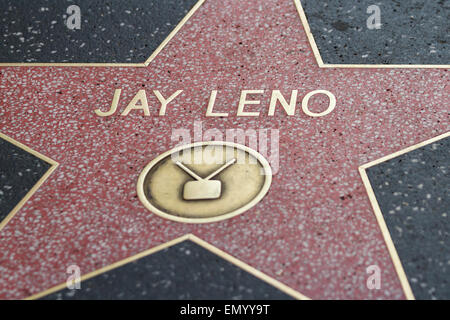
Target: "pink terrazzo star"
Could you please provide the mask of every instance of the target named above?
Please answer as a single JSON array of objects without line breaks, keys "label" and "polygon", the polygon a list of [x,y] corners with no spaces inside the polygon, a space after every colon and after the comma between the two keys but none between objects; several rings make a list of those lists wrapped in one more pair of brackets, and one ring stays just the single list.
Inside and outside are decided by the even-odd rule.
[{"label": "pink terrazzo star", "polygon": [[[449,130],[448,103],[448,74],[446,69],[322,69],[318,67],[293,2],[269,0],[254,1],[208,0],[147,68],[111,68],[65,67],[1,68],[0,73],[0,131],[58,162],[57,169],[0,233],[0,298],[23,298],[66,281],[66,268],[73,263],[79,265],[84,274],[188,233],[195,235],[313,299],[403,299],[404,294],[358,172],[358,166]],[[163,219],[148,211],[137,198],[136,181],[147,162],[176,145],[171,140],[172,129],[180,128],[193,129],[194,121],[203,121],[204,128],[239,128],[248,129],[271,128],[280,130],[280,156],[279,169],[265,198],[250,210],[232,219],[210,224],[183,224]],[[299,99],[312,90],[326,89],[337,97],[337,108],[326,117],[312,118],[302,113],[299,102],[295,116],[287,116],[280,106],[273,117],[267,115],[271,90],[281,90],[287,99],[295,88],[299,91]],[[94,109],[108,110],[114,91],[122,88],[121,111],[140,88],[147,90],[151,115],[146,117],[140,112],[131,112],[129,116],[98,117]],[[260,117],[236,117],[236,111],[241,89],[266,90],[260,97],[261,105],[248,107],[249,111],[261,111]],[[152,90],[160,90],[166,97],[178,90],[185,91],[169,105],[165,116],[158,117],[159,104]],[[371,265],[381,266],[381,290],[368,290],[366,268]],[[215,111],[230,113],[226,118],[204,117],[211,90],[219,90]]]}]

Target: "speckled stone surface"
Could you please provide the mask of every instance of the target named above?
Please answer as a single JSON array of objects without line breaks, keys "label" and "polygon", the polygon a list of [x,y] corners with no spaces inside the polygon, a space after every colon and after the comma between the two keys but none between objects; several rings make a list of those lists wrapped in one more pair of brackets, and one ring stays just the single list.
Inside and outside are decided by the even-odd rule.
[{"label": "speckled stone surface", "polygon": [[[450,64],[450,18],[450,0],[425,0],[403,1],[381,0],[377,1],[365,0],[356,1],[336,0],[331,1],[301,0],[310,26],[324,63],[337,64]],[[367,20],[372,14],[367,13],[367,8],[372,5],[376,5],[380,8],[381,25],[380,29],[367,29]]]},{"label": "speckled stone surface", "polygon": [[186,241],[150,255],[82,282],[80,290],[65,290],[48,295],[43,299],[62,299],[66,300],[77,299],[123,299],[138,300],[142,299],[177,300],[185,299],[192,300],[213,300],[218,299],[222,300],[253,299],[292,299],[291,297],[195,243],[191,241]]},{"label": "speckled stone surface", "polygon": [[450,275],[450,251],[449,247],[450,235],[450,222],[449,218],[450,198],[450,138],[446,138],[433,143],[367,169],[368,176],[406,274],[416,299],[450,299],[450,287],[449,283]]},{"label": "speckled stone surface", "polygon": [[[81,63],[90,62],[103,63],[144,63],[199,0],[166,0],[162,1],[146,0],[107,1],[103,0],[35,0],[31,1],[23,0],[1,0],[0,5],[1,9],[0,16],[0,63],[23,62],[62,62]],[[68,15],[67,8],[72,5],[77,5],[81,12],[81,29],[69,29],[66,23]]]},{"label": "speckled stone surface", "polygon": [[40,159],[15,145],[5,140],[0,137],[0,223],[6,218],[13,209],[47,171],[51,165],[44,160]]},{"label": "speckled stone surface", "polygon": [[[45,183],[5,227],[0,234],[0,298],[18,298],[25,297],[66,281],[68,266],[75,263],[87,273],[189,233],[193,234],[255,268],[313,299],[403,299],[404,295],[358,171],[358,166],[448,131],[450,127],[448,111],[448,71],[444,69],[322,69],[318,67],[295,7],[291,1],[259,0],[238,1],[224,0],[207,0],[151,64],[145,68],[19,68],[9,67],[0,69],[0,127],[3,132],[60,163]],[[178,144],[170,139],[174,129],[185,128],[191,131],[197,120],[203,121],[204,128],[280,129],[279,150],[279,169],[265,198],[250,210],[234,218],[215,223],[198,225],[177,223],[163,219],[148,211],[137,198],[136,185],[139,174],[152,159]],[[309,91],[327,89],[336,96],[337,104],[333,112],[323,118],[311,118],[301,111],[301,100]],[[287,116],[279,106],[273,117],[267,115],[272,88],[280,90],[288,100],[292,90],[298,89],[299,99],[295,116]],[[236,117],[236,111],[242,89],[262,89],[261,104],[245,107],[249,111],[261,111],[260,117]],[[136,109],[125,117],[118,115],[141,88],[147,91],[150,117]],[[103,119],[94,113],[95,108],[109,109],[116,88],[122,88],[118,114]],[[180,88],[185,91],[167,106],[166,116],[158,117],[159,103],[152,90],[159,90],[166,98]],[[367,266],[378,265],[381,269],[381,290],[367,289]],[[205,117],[209,97],[213,89],[219,90],[214,112],[230,112],[228,117]],[[312,101],[311,109],[321,108]]]}]

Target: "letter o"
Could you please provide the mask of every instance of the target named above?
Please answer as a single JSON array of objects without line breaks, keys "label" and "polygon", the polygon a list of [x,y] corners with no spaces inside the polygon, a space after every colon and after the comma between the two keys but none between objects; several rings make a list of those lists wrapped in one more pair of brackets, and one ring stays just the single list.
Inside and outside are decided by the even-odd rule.
[{"label": "letter o", "polygon": [[[310,92],[303,98],[302,103],[302,109],[305,114],[312,117],[321,117],[326,115],[332,112],[334,109],[336,105],[336,97],[330,92],[326,90],[315,90]],[[329,104],[328,108],[324,111],[320,113],[315,113],[310,111],[308,107],[309,99],[314,95],[319,93],[327,95],[329,99]]]}]

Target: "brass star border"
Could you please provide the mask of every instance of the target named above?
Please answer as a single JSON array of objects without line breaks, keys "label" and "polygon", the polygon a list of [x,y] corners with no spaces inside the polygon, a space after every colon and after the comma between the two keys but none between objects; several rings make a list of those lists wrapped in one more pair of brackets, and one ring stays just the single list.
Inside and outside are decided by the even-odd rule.
[{"label": "brass star border", "polygon": [[398,254],[385,221],[377,200],[369,179],[366,170],[369,168],[394,158],[412,151],[432,143],[450,136],[450,131],[435,137],[411,146],[391,154],[370,162],[359,167],[359,172],[366,190],[377,221],[381,231],[396,271],[402,286],[405,295],[408,300],[415,300],[415,298]]},{"label": "brass star border", "polygon": [[[88,279],[92,278],[101,274],[142,258],[153,254],[167,248],[171,247],[184,241],[189,240],[238,267],[290,296],[298,300],[311,300],[311,299],[295,290],[274,279],[236,258],[192,234],[187,234],[180,237],[147,250],[119,261],[107,266],[81,276],[81,282]],[[25,300],[33,300],[38,299],[66,288],[67,284],[63,283],[29,297],[25,298]]]},{"label": "brass star border", "polygon": [[19,142],[4,134],[0,132],[0,138],[1,138],[14,145],[33,155],[38,158],[50,164],[50,168],[46,172],[27,193],[5,218],[0,223],[0,232],[4,227],[14,216],[22,207],[28,200],[34,194],[53,172],[57,167],[59,163],[50,158],[45,156],[38,152]]}]

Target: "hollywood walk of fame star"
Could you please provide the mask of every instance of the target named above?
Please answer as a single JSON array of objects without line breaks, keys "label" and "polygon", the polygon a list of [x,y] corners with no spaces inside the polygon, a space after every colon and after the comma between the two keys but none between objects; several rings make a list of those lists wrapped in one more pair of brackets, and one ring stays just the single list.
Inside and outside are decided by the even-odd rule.
[{"label": "hollywood walk of fame star", "polygon": [[[186,234],[193,234],[311,298],[404,298],[404,294],[358,172],[359,165],[448,131],[448,75],[446,69],[363,69],[319,68],[294,5],[290,2],[264,1],[264,6],[248,2],[210,1],[204,4],[147,68],[119,68],[8,67],[0,69],[0,124],[1,132],[58,162],[59,166],[0,232],[0,298],[23,298],[65,281],[67,266],[76,263],[86,273]],[[280,168],[266,197],[252,209],[232,219],[204,225],[183,224],[163,219],[149,212],[136,197],[136,182],[143,167],[152,159],[175,146],[170,136],[174,128],[192,128],[195,120],[202,120],[206,128],[278,128],[280,132]],[[246,117],[208,118],[204,117],[210,89],[222,92],[215,105],[216,112],[228,112],[242,89],[265,90],[261,97],[275,89],[286,93],[296,89],[308,91],[324,89],[334,93],[338,102],[335,110],[325,117],[312,118],[297,111],[296,116],[287,116],[280,107],[274,117]],[[116,88],[122,88],[124,97],[129,101],[138,89],[158,89],[168,95],[182,88],[184,93],[173,101],[165,117],[145,117],[140,113],[102,118],[94,113],[97,108],[107,109]],[[377,264],[382,270],[383,290],[368,290],[366,267]],[[148,104],[158,106],[158,101],[150,98]],[[231,11],[219,10],[223,6],[230,7]]]}]

